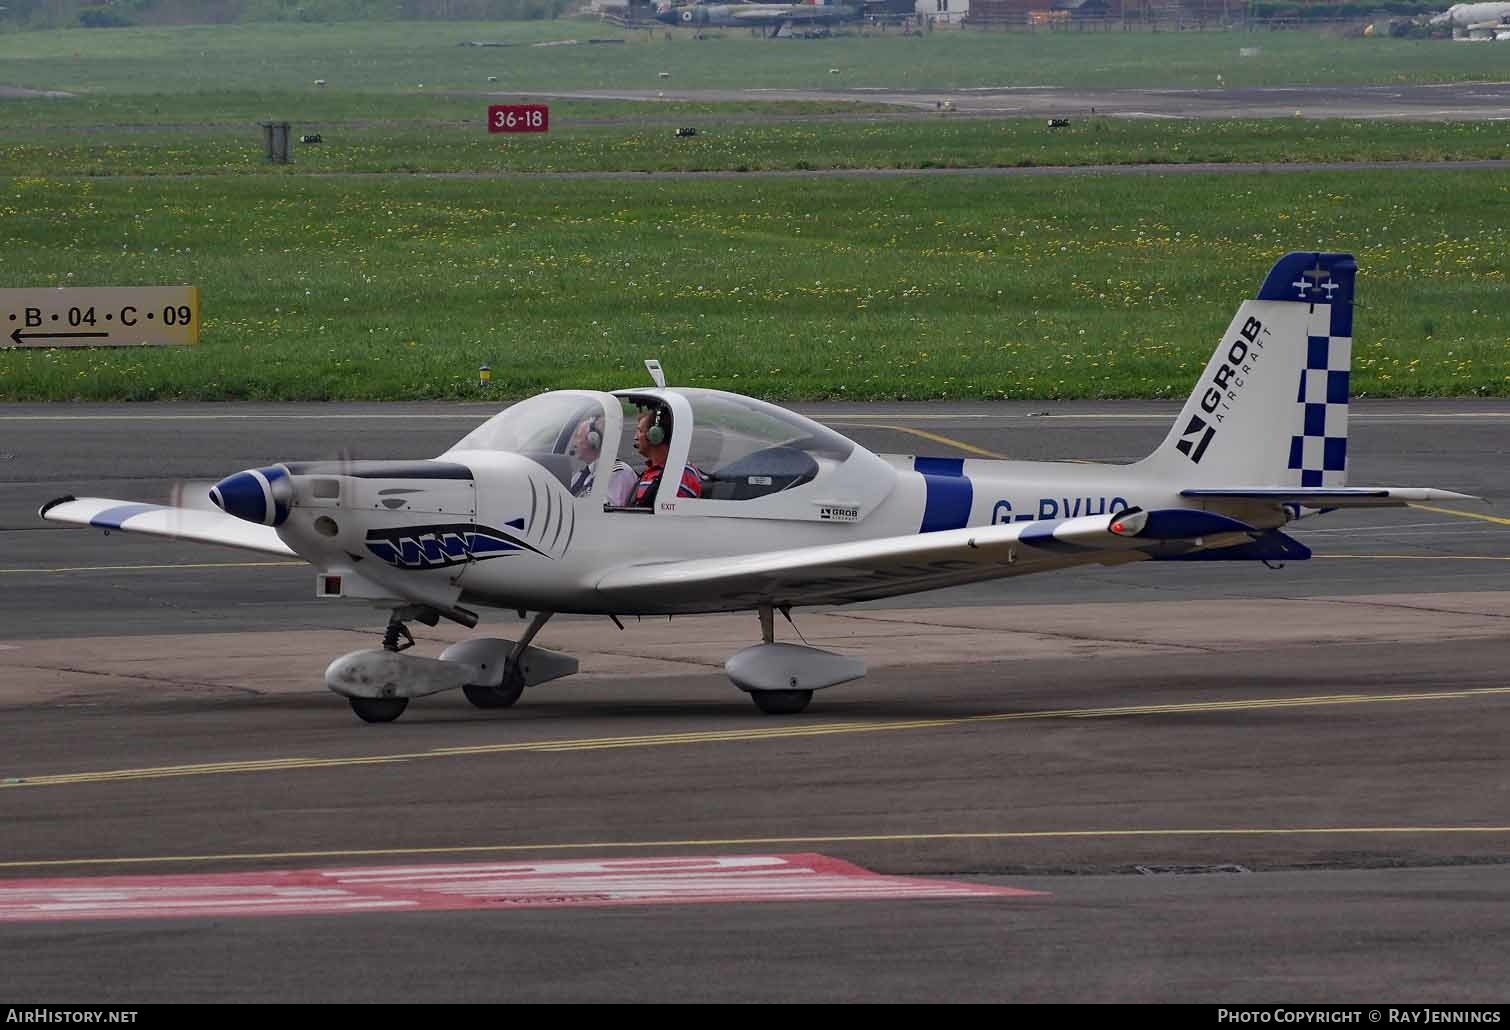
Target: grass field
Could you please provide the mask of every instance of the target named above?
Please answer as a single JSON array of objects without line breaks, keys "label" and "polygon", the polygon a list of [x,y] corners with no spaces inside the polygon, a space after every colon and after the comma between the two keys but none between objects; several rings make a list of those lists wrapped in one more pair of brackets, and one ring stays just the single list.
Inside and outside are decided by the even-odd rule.
[{"label": "grass field", "polygon": [[[0,35],[0,80],[4,85],[97,94],[314,93],[317,78],[327,81],[326,90],[397,95],[425,92],[567,89],[930,88],[1053,85],[1081,87],[1196,87],[1239,86],[1499,80],[1506,76],[1501,48],[1427,40],[1346,38],[1309,32],[1055,33],[936,32],[920,37],[846,35],[817,40],[757,40],[736,30],[719,39],[662,38],[661,32],[626,31],[593,21],[483,24],[426,22],[328,25],[257,25],[155,29],[76,30]],[[530,46],[541,41],[624,37],[621,45]],[[486,48],[460,45],[472,41],[511,42],[517,46]],[[1243,47],[1259,49],[1257,56],[1240,57]]]},{"label": "grass field", "polygon": [[609,387],[642,380],[641,358],[660,356],[673,381],[789,398],[1183,396],[1242,296],[1251,296],[1271,260],[1288,249],[1348,249],[1359,255],[1360,279],[1353,385],[1356,395],[1510,394],[1510,316],[1505,297],[1508,182],[1502,172],[1380,172],[1317,175],[1121,176],[1004,180],[943,178],[597,181],[376,179],[354,188],[351,180],[259,177],[122,183],[32,178],[11,180],[1,213],[7,284],[196,283],[204,294],[204,342],[195,349],[0,352],[0,396],[11,398],[373,398],[477,396],[476,367],[491,365],[495,394],[513,396],[552,386]]},{"label": "grass field", "polygon": [[[0,150],[0,175],[48,175],[63,170],[76,175],[296,175],[305,173],[659,171],[992,167],[1146,163],[1380,161],[1510,158],[1510,131],[1497,123],[1418,123],[1280,120],[1220,121],[1145,121],[1103,118],[1073,119],[1069,127],[1048,131],[1042,120],[965,118],[825,120],[816,112],[779,121],[741,121],[739,112],[708,104],[669,119],[646,114],[606,124],[577,112],[571,102],[551,104],[552,129],[548,134],[512,137],[485,132],[486,107],[475,101],[470,121],[390,122],[374,125],[303,122],[294,127],[294,162],[282,166],[266,161],[260,129],[250,123],[238,127],[40,130],[17,129],[25,141]],[[697,127],[696,137],[677,138],[672,125]],[[318,146],[296,142],[306,131],[323,137]]]},{"label": "grass field", "polygon": [[[587,180],[513,173],[578,170],[881,168],[1158,162],[1504,158],[1510,138],[1503,124],[1076,121],[1052,134],[1036,121],[941,117],[898,120],[834,100],[805,104],[557,101],[548,137],[507,140],[481,131],[486,75],[505,88],[653,87],[665,69],[677,87],[744,85],[1204,85],[1222,68],[1229,82],[1424,81],[1504,76],[1487,47],[1287,34],[933,36],[790,41],[664,39],[639,33],[622,46],[457,47],[467,39],[529,41],[610,33],[597,23],[392,24],[30,33],[0,37],[0,85],[82,91],[75,99],[0,98],[0,287],[195,283],[203,293],[203,343],[194,349],[0,350],[0,399],[477,397],[476,367],[491,365],[494,395],[641,382],[643,357],[660,356],[675,382],[730,388],[780,398],[1166,397],[1184,395],[1241,297],[1250,296],[1273,258],[1290,249],[1351,249],[1361,262],[1353,391],[1370,395],[1510,394],[1510,304],[1505,304],[1510,175],[1464,170],[1050,178],[878,177]],[[255,122],[273,116],[326,136],[284,168],[265,164]],[[1261,45],[1260,57],[1239,61],[1236,46]],[[672,136],[681,123],[700,128],[691,140]]]}]

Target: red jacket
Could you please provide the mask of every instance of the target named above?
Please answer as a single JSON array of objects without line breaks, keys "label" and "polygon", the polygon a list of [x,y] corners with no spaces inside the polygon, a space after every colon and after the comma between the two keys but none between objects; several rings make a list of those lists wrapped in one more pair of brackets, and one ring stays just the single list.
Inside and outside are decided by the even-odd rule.
[{"label": "red jacket", "polygon": [[[657,485],[661,478],[665,467],[651,463],[642,473],[631,495],[629,505],[636,507],[651,507],[657,491]],[[684,467],[677,493],[678,497],[701,497],[701,475],[693,466],[689,465]]]}]

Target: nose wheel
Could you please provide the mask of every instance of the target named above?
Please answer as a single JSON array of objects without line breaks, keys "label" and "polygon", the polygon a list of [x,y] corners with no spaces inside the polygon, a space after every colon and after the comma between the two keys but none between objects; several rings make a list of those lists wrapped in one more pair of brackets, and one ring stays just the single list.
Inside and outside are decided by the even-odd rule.
[{"label": "nose wheel", "polygon": [[362,720],[369,723],[383,723],[395,721],[407,708],[409,698],[348,698],[350,705],[354,713]]},{"label": "nose wheel", "polygon": [[797,714],[805,710],[813,696],[813,690],[758,690],[749,692],[753,702],[760,711],[769,715],[782,715]]}]

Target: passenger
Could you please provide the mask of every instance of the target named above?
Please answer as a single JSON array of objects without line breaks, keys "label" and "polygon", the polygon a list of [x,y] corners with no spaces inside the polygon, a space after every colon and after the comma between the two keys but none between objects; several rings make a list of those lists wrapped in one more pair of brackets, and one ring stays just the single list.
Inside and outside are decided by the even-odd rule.
[{"label": "passenger", "polygon": [[[595,478],[595,471],[601,452],[604,425],[603,416],[596,415],[582,420],[574,433],[572,443],[576,456],[586,463],[570,484],[571,493],[579,498],[591,494]],[[616,460],[612,463],[605,505],[619,507],[626,505],[636,484],[636,472],[623,461]]]},{"label": "passenger", "polygon": [[[633,507],[653,508],[670,449],[673,427],[672,412],[667,408],[644,409],[638,416],[634,447],[647,461],[647,467],[639,478],[628,506]],[[700,497],[702,493],[702,475],[693,465],[683,467],[676,497]]]}]

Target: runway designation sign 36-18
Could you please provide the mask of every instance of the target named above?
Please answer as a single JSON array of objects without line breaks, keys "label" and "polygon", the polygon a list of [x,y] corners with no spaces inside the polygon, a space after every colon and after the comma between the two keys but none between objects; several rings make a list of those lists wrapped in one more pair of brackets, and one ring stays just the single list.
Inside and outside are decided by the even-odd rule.
[{"label": "runway designation sign 36-18", "polygon": [[199,343],[199,290],[194,286],[0,289],[0,347],[79,347],[135,345],[189,345]]},{"label": "runway designation sign 36-18", "polygon": [[549,110],[547,105],[535,104],[521,104],[519,105],[491,105],[488,109],[488,129],[491,133],[549,132]]}]

